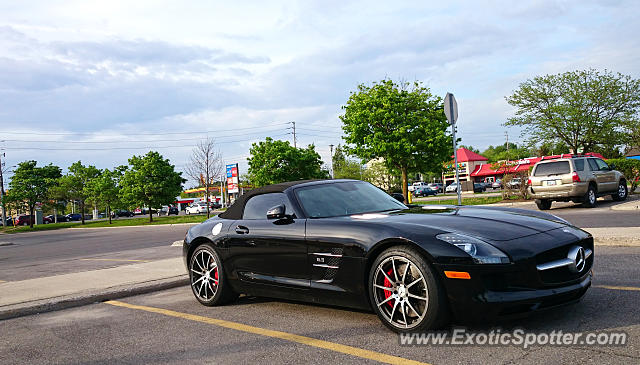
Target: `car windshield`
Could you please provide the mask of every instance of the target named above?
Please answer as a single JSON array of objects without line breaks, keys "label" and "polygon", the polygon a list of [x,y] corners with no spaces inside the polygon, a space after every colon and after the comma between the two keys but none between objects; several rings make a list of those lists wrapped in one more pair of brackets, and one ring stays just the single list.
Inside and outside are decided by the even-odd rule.
[{"label": "car windshield", "polygon": [[337,182],[300,187],[295,190],[295,194],[303,208],[307,216],[311,218],[323,218],[377,212],[408,209],[404,204],[403,204],[380,189],[366,182],[352,181],[346,182]]},{"label": "car windshield", "polygon": [[535,170],[534,176],[546,176],[555,175],[566,174],[570,173],[570,168],[569,161],[555,161],[557,162],[543,163],[538,165]]}]

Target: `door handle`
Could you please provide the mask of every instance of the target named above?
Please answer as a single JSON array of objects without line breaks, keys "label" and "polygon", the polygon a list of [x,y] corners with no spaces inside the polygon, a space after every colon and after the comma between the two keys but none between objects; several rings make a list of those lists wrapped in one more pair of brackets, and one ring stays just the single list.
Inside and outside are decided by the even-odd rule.
[{"label": "door handle", "polygon": [[249,229],[248,228],[244,226],[238,225],[235,230],[237,234],[247,234],[249,233]]}]

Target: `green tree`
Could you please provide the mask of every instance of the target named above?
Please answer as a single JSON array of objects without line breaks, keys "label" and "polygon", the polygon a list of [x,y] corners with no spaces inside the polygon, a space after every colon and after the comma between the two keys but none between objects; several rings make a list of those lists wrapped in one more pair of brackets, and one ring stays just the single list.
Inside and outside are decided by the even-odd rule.
[{"label": "green tree", "polygon": [[99,202],[105,205],[107,209],[107,214],[109,218],[109,224],[112,224],[111,215],[111,210],[114,205],[119,207],[119,194],[120,190],[119,186],[119,182],[126,170],[126,166],[121,166],[112,170],[106,169],[102,170],[99,176],[89,181],[85,188],[85,192],[89,198],[95,202]]},{"label": "green tree", "polygon": [[362,180],[363,176],[363,167],[361,163],[348,158],[343,151],[340,145],[338,145],[332,158],[332,162],[333,178],[338,179],[357,179]]},{"label": "green tree", "polygon": [[312,179],[323,179],[329,177],[328,172],[322,169],[322,161],[320,156],[315,150],[314,145],[310,145],[305,148],[297,148],[290,145],[288,141],[274,140],[268,137],[265,141],[252,144],[250,151],[251,156],[247,159],[249,167],[248,172],[250,183],[256,187],[290,181]]},{"label": "green tree", "polygon": [[182,184],[187,181],[181,177],[181,173],[175,171],[175,167],[159,153],[155,151],[151,151],[143,156],[133,156],[128,160],[130,168],[124,172],[123,176],[120,180],[120,197],[125,204],[132,206],[147,207],[149,212],[149,222],[152,222],[152,208],[160,208],[164,205],[171,204],[182,191]]},{"label": "green tree", "polygon": [[508,149],[506,142],[505,144],[496,146],[489,146],[486,150],[481,153],[481,155],[487,158],[489,163],[493,163],[498,161],[507,160],[517,160],[523,158],[530,157],[536,154],[535,151],[530,151],[527,147],[518,145],[514,143],[509,143]]},{"label": "green tree", "polygon": [[589,152],[599,145],[608,151],[625,143],[628,138],[624,128],[632,121],[636,120],[640,106],[640,81],[619,73],[615,74],[606,70],[602,72],[592,69],[583,71],[575,71],[552,75],[539,76],[520,84],[518,89],[511,95],[506,98],[507,102],[516,108],[515,116],[509,119],[505,125],[522,127],[533,143],[561,141],[568,145],[573,152]]},{"label": "green tree", "polygon": [[[22,204],[27,207],[30,216],[34,218],[34,211],[37,203],[42,203],[48,196],[49,189],[61,175],[61,169],[57,166],[51,164],[41,167],[37,167],[37,162],[32,160],[20,163],[16,168],[9,184],[9,199],[19,205]],[[34,219],[30,219],[30,226],[33,227]]]},{"label": "green tree", "polygon": [[419,172],[439,171],[443,162],[449,159],[452,152],[452,137],[447,132],[448,125],[443,110],[442,99],[432,94],[418,82],[411,84],[404,82],[397,84],[390,80],[383,80],[370,86],[359,85],[357,92],[352,92],[347,103],[343,108],[345,114],[339,117],[343,123],[344,139],[347,144],[345,151],[366,160],[382,157],[387,167],[401,172],[404,195],[408,202],[408,172]]},{"label": "green tree", "polygon": [[81,161],[77,161],[68,168],[68,173],[61,177],[58,182],[65,194],[68,200],[79,201],[82,218],[81,219],[82,224],[85,224],[85,214],[86,202],[89,197],[86,188],[90,181],[100,175],[100,170],[93,165],[84,166]]}]

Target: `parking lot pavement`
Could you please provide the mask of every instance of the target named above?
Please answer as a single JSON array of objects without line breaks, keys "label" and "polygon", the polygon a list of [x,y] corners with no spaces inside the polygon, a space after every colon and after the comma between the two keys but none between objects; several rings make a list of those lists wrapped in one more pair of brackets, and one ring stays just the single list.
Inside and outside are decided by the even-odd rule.
[{"label": "parking lot pavement", "polygon": [[640,298],[640,289],[636,278],[640,277],[640,269],[636,264],[640,258],[640,247],[596,247],[595,277],[594,285],[580,303],[538,314],[523,320],[472,326],[476,330],[487,330],[497,325],[505,331],[516,327],[535,332],[559,330],[565,332],[608,331],[621,330],[628,334],[628,344],[620,347],[552,346],[535,345],[528,349],[512,346],[465,346],[437,345],[405,347],[399,345],[398,336],[386,329],[373,313],[318,305],[242,296],[238,302],[220,307],[204,307],[195,301],[188,286],[128,298],[115,303],[101,303],[55,312],[2,321],[0,328],[0,363],[185,363],[255,363],[270,364],[293,363],[410,363],[402,359],[435,364],[556,363],[579,362],[628,364],[640,361],[640,307],[636,304]]},{"label": "parking lot pavement", "polygon": [[150,226],[85,229],[71,229],[13,234],[0,236],[0,241],[11,244],[0,247],[0,281],[16,281],[36,278],[132,264],[138,262],[158,260],[181,256],[181,251],[169,245],[174,241],[183,239],[190,225],[158,225]]}]

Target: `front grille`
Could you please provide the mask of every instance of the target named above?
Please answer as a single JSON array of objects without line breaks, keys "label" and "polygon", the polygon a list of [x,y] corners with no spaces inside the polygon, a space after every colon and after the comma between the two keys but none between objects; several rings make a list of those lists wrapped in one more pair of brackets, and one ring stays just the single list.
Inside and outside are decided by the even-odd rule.
[{"label": "front grille", "polygon": [[[584,269],[580,272],[575,272],[571,270],[569,266],[565,266],[546,270],[538,270],[539,277],[542,283],[549,285],[554,285],[570,283],[579,279],[588,273],[592,268],[594,257],[592,252],[591,256],[586,259],[586,263]],[[575,246],[580,246],[587,250],[593,251],[593,237],[588,237],[588,238],[555,248],[541,253],[536,256],[536,264],[539,265],[567,258],[570,249]]]}]

